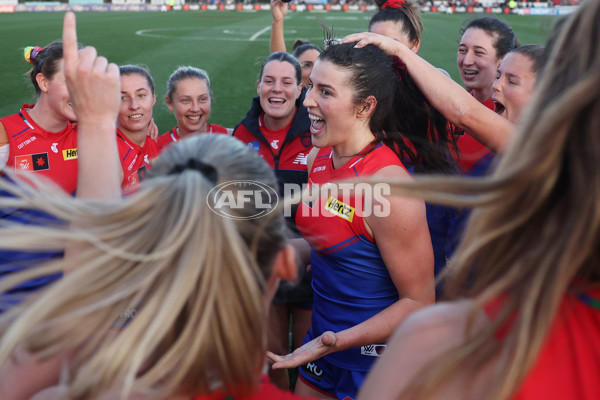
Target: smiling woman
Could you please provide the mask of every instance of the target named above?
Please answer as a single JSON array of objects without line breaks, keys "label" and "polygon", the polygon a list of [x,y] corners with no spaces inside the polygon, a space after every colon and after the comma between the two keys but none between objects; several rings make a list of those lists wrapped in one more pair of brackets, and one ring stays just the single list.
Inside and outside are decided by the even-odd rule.
[{"label": "smiling woman", "polygon": [[306,108],[302,105],[303,97],[301,82],[301,67],[297,59],[285,52],[277,52],[268,56],[262,65],[257,84],[257,90],[258,96],[253,99],[252,106],[244,118],[234,129],[233,135],[253,148],[267,161],[278,177],[280,185],[287,183],[304,184],[307,180],[306,158],[312,146],[309,128],[309,120]]},{"label": "smiling woman", "polygon": [[131,65],[120,66],[121,82],[121,104],[117,122],[117,143],[119,150],[119,157],[122,168],[122,189],[127,190],[134,188],[144,177],[146,170],[151,167],[151,161],[161,152],[158,143],[147,136],[149,127],[152,122],[153,107],[156,102],[155,90],[152,78],[147,70],[139,66]]},{"label": "smiling woman", "polygon": [[[28,73],[37,95],[36,105],[23,105],[18,113],[0,119],[0,167],[7,166],[18,172],[31,172],[49,178],[70,194],[74,193],[77,185],[77,131],[71,122],[76,120],[65,81],[63,66],[63,49],[62,42],[56,41],[43,48],[30,46],[25,49],[25,60],[33,67]],[[63,151],[70,151],[69,156],[63,154]]]}]

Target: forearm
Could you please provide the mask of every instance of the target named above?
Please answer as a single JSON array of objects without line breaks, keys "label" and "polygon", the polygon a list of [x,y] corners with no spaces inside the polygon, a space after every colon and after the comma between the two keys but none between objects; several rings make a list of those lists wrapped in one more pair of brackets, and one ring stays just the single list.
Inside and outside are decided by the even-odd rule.
[{"label": "forearm", "polygon": [[481,104],[462,87],[425,60],[404,46],[398,46],[396,54],[406,65],[409,72],[414,81],[434,107],[444,115],[454,125],[465,130],[486,146],[496,152],[502,152],[511,140],[514,128],[512,123]]},{"label": "forearm", "polygon": [[78,135],[78,181],[77,196],[81,198],[104,200],[119,200],[121,196],[120,181],[119,177],[121,167],[119,163],[114,121],[104,121],[96,124],[80,125]]},{"label": "forearm", "polygon": [[286,46],[284,36],[284,19],[276,19],[274,18],[272,22],[272,27],[270,45],[270,53],[279,52],[286,52]]},{"label": "forearm", "polygon": [[386,342],[401,322],[411,313],[425,306],[427,304],[408,298],[402,298],[367,320],[357,325],[342,331],[336,332],[336,340],[335,351],[341,351],[350,348]]}]

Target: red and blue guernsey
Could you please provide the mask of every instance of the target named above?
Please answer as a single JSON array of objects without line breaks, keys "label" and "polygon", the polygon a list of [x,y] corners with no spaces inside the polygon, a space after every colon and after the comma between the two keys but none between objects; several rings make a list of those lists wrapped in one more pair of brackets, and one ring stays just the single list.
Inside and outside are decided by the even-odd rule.
[{"label": "red and blue guernsey", "polygon": [[5,127],[9,142],[9,158],[6,166],[13,168],[16,173],[27,172],[35,173],[48,178],[57,184],[69,194],[74,194],[77,186],[77,153],[77,129],[68,121],[66,128],[59,132],[48,132],[35,123],[26,110],[33,108],[33,105],[23,105],[20,112],[0,119],[0,123]]},{"label": "red and blue guernsey", "polygon": [[[314,301],[311,326],[306,342],[329,330],[336,332],[361,323],[399,300],[399,294],[388,272],[376,243],[366,229],[362,208],[363,196],[331,191],[309,205],[302,202],[296,215],[296,223],[301,233],[311,246],[311,261],[313,277]],[[370,176],[388,165],[403,166],[397,155],[385,145],[378,143],[365,156],[357,155],[339,169],[333,169],[331,148],[320,149],[309,173],[309,187],[315,185],[325,189],[326,184],[359,176]],[[336,366],[357,371],[367,371],[377,358],[377,346],[364,346],[326,355],[325,359]]]},{"label": "red and blue guernsey", "polygon": [[152,164],[152,160],[160,155],[160,150],[158,142],[147,137],[143,146],[137,145],[128,138],[117,128],[117,145],[121,164],[123,172],[123,179],[121,185],[123,191],[127,192],[136,187],[145,176],[146,171],[150,169]]},{"label": "red and blue guernsey", "polygon": [[[181,139],[178,133],[177,127],[175,127],[170,131],[165,133],[157,138],[157,142],[159,146],[161,152],[165,150],[171,143],[177,142]],[[227,134],[227,128],[214,124],[210,124],[206,123],[207,130],[206,134]]]}]

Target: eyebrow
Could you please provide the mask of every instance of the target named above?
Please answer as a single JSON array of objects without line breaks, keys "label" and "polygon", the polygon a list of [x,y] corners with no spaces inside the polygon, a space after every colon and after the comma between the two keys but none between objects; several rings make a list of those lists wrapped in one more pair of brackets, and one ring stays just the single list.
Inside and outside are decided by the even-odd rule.
[{"label": "eyebrow", "polygon": [[[137,93],[142,91],[146,91],[146,92],[150,90],[146,88],[139,88],[135,90],[134,93]],[[121,91],[122,95],[123,94],[129,93],[126,91]]]},{"label": "eyebrow", "polygon": [[335,88],[332,86],[327,84],[319,83],[320,84],[316,84],[315,86],[320,89],[327,89],[331,91],[331,92],[335,92]]}]

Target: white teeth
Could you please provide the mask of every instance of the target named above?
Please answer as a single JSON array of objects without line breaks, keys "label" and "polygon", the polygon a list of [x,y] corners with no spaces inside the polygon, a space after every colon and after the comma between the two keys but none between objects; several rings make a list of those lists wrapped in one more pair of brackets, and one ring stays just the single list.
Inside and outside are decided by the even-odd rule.
[{"label": "white teeth", "polygon": [[200,119],[200,116],[188,116],[187,118],[191,120],[196,121]]},{"label": "white teeth", "polygon": [[314,115],[310,114],[309,115],[309,119],[316,121],[320,121],[323,120],[323,119]]},{"label": "white teeth", "polygon": [[130,115],[129,118],[141,118],[142,116],[142,114],[133,114],[135,115]]},{"label": "white teeth", "polygon": [[272,103],[283,103],[286,101],[283,99],[276,98],[272,98],[268,100]]}]

